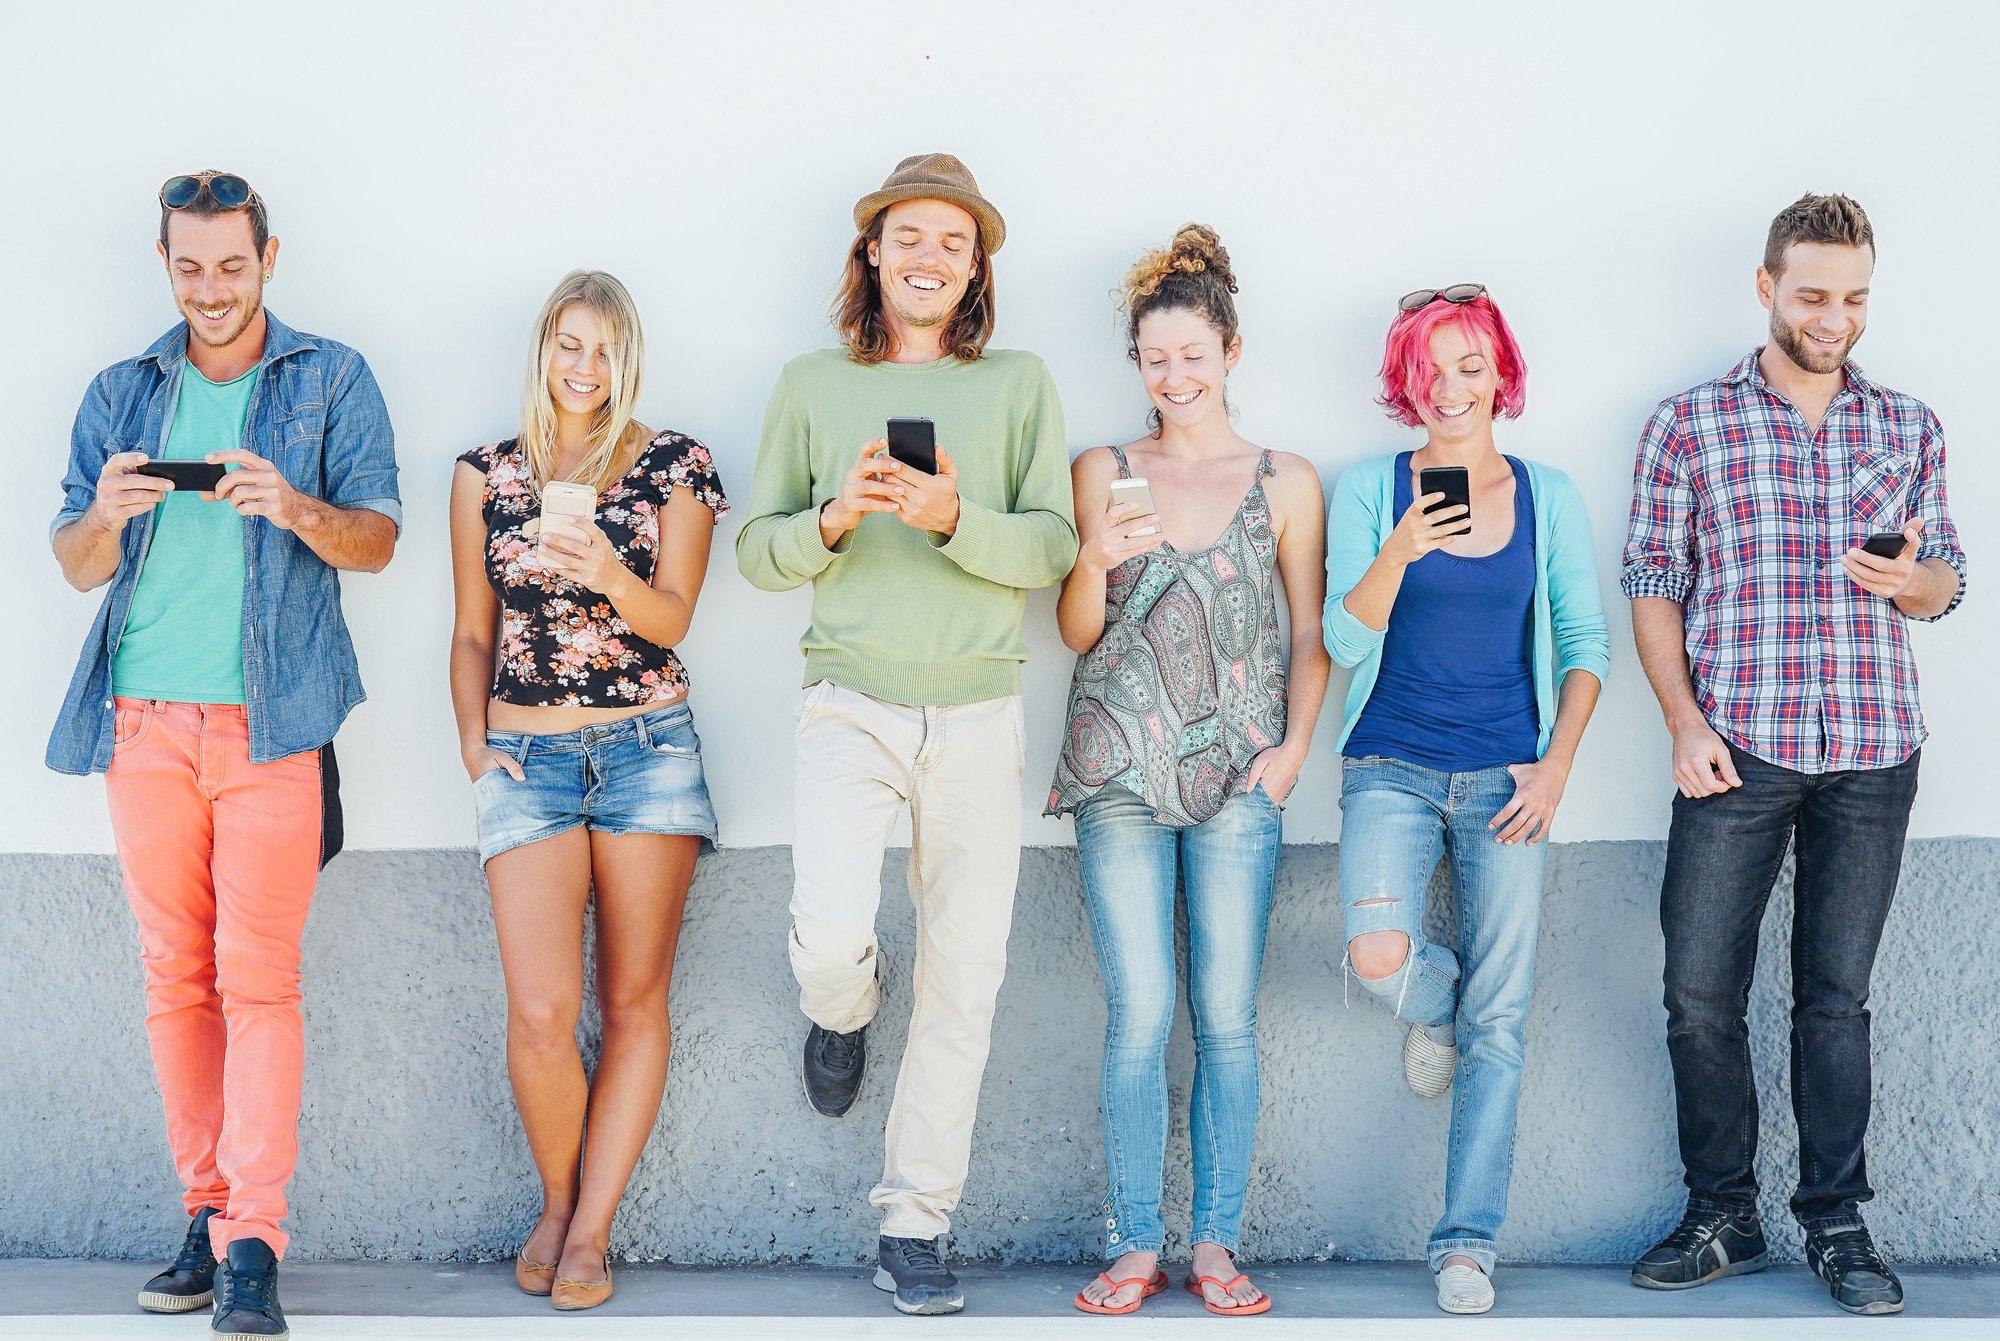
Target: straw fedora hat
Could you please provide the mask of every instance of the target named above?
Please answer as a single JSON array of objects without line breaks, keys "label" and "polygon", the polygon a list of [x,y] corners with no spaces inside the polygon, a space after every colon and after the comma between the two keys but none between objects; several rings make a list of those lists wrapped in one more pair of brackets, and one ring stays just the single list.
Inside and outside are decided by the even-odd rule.
[{"label": "straw fedora hat", "polygon": [[1005,223],[997,209],[979,193],[977,183],[961,161],[951,154],[933,153],[910,156],[902,160],[885,180],[881,188],[862,197],[854,206],[854,221],[858,232],[866,232],[878,214],[892,204],[913,199],[937,199],[956,205],[972,214],[978,223],[980,239],[988,256],[999,251],[1005,239]]}]

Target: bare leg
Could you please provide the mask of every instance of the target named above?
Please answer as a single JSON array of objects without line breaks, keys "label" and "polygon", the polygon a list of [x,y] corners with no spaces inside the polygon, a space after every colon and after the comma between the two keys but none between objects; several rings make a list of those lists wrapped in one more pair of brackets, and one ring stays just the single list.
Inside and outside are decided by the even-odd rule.
[{"label": "bare leg", "polygon": [[596,883],[598,992],[602,1021],[602,1046],[589,1097],[587,1146],[576,1205],[562,1249],[559,1276],[581,1281],[602,1280],[613,1216],[655,1124],[663,1096],[670,1046],[668,992],[687,893],[701,840],[691,836],[592,834],[591,865]]},{"label": "bare leg", "polygon": [[560,1254],[575,1205],[586,1098],[586,1080],[575,1036],[582,1000],[582,927],[590,880],[590,853],[587,833],[580,828],[498,854],[486,866],[508,999],[507,1059],[509,1074],[528,1145],[543,1186],[543,1211],[521,1250],[522,1257],[537,1263],[554,1262]]}]

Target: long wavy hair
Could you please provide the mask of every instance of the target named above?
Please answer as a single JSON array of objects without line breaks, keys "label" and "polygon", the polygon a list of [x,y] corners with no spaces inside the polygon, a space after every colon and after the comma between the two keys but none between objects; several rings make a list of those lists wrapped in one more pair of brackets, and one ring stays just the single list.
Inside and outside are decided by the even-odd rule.
[{"label": "long wavy hair", "polygon": [[[868,246],[881,240],[886,208],[856,237],[831,307],[832,319],[853,362],[872,365],[886,360],[893,352],[893,341],[884,312],[879,268],[868,261]],[[982,239],[975,239],[973,254],[974,273],[958,307],[948,321],[940,341],[943,350],[963,363],[980,359],[997,321],[993,274]]]},{"label": "long wavy hair", "polygon": [[565,478],[603,491],[618,475],[622,451],[633,439],[649,436],[649,431],[634,418],[644,363],[643,333],[636,307],[627,289],[613,276],[603,271],[575,270],[564,276],[544,303],[536,320],[536,334],[527,365],[522,397],[520,443],[537,490],[554,478],[559,453],[556,430],[556,409],[547,384],[556,349],[556,329],[563,313],[573,305],[583,305],[599,319],[609,345],[610,393],[588,425],[589,450]]}]

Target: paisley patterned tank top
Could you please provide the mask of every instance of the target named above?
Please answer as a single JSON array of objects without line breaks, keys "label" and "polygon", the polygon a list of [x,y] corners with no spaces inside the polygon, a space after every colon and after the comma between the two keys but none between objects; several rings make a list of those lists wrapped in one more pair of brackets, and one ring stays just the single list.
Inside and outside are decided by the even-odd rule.
[{"label": "paisley patterned tank top", "polygon": [[[1277,546],[1263,480],[1276,473],[1269,450],[1260,457],[1257,478],[1218,541],[1203,551],[1183,554],[1169,543],[1127,561],[1108,575],[1106,627],[1096,646],[1078,659],[1070,692],[1065,737],[1045,815],[1067,814],[1106,785],[1121,784],[1152,806],[1157,822],[1182,828],[1212,819],[1230,795],[1245,790],[1242,780],[1255,753],[1283,741],[1286,722],[1286,675],[1272,576]],[[1131,476],[1123,451],[1113,446],[1121,479]]]}]

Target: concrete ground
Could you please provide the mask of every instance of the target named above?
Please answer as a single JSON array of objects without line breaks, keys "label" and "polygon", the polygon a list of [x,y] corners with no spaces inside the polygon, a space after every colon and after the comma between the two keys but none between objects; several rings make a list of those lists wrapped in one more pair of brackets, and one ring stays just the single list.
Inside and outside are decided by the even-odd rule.
[{"label": "concrete ground", "polygon": [[[969,1267],[960,1272],[970,1303],[965,1313],[936,1321],[899,1318],[863,1270],[816,1267],[700,1269],[658,1265],[615,1267],[618,1293],[608,1305],[585,1315],[559,1315],[513,1288],[509,1263],[304,1263],[284,1269],[280,1291],[299,1341],[345,1341],[349,1338],[537,1338],[586,1334],[594,1340],[837,1341],[943,1328],[953,1341],[1101,1336],[1111,1326],[1120,1338],[1210,1336],[1233,1320],[1211,1319],[1193,1297],[1175,1289],[1149,1302],[1138,1314],[1116,1320],[1081,1315],[1069,1304],[1088,1267]],[[1496,1278],[1500,1304],[1485,1318],[1457,1319],[1438,1312],[1421,1263],[1294,1263],[1252,1269],[1276,1305],[1256,1322],[1257,1332],[1340,1341],[1461,1338],[1469,1327],[1481,1341],[1720,1340],[1813,1341],[1852,1329],[1893,1326],[1897,1338],[1990,1339],[2000,1331],[2000,1266],[1910,1267],[1902,1271],[1910,1306],[1893,1321],[1843,1315],[1803,1267],[1782,1267],[1682,1294],[1635,1290],[1620,1266],[1504,1266]],[[0,1260],[0,1338],[60,1338],[64,1341],[195,1341],[206,1336],[207,1312],[176,1318],[140,1314],[129,1301],[152,1265],[128,1262]]]}]

